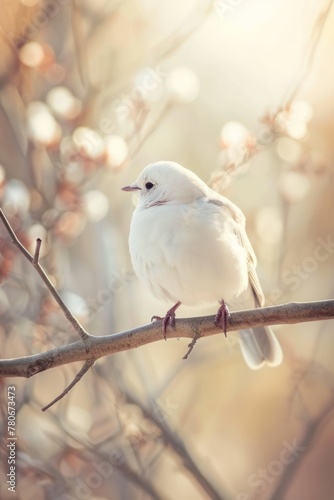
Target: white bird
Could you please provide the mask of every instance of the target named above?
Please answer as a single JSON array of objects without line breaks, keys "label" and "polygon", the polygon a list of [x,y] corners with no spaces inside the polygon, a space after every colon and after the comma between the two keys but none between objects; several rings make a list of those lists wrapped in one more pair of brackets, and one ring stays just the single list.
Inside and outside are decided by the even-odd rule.
[{"label": "white bird", "polygon": [[[147,165],[133,184],[123,187],[123,191],[137,191],[140,197],[132,218],[129,239],[129,246],[132,264],[136,274],[156,297],[175,304],[166,314],[164,318],[154,317],[163,320],[163,333],[165,338],[168,325],[175,327],[175,311],[181,304],[195,306],[220,302],[221,306],[216,314],[216,325],[222,327],[226,335],[226,322],[229,313],[225,303],[233,308],[244,309],[258,307],[264,305],[264,296],[256,272],[256,258],[245,229],[245,218],[241,210],[229,200],[211,189],[196,174],[176,163],[168,161],[161,161]],[[275,335],[269,327],[261,326],[239,332],[239,339],[244,360],[251,369],[258,369],[264,365],[277,366],[282,362],[283,356],[281,347]]]}]

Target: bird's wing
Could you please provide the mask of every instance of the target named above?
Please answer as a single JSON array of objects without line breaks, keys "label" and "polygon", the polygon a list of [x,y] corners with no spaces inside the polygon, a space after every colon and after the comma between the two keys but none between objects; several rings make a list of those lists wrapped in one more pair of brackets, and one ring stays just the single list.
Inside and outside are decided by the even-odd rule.
[{"label": "bird's wing", "polygon": [[251,244],[248,238],[245,227],[246,223],[246,220],[244,215],[240,209],[228,199],[220,195],[209,201],[216,204],[224,206],[229,212],[232,218],[235,223],[233,229],[239,240],[241,246],[246,249],[249,281],[255,299],[256,307],[260,307],[264,305],[264,296],[256,271],[257,259]]}]

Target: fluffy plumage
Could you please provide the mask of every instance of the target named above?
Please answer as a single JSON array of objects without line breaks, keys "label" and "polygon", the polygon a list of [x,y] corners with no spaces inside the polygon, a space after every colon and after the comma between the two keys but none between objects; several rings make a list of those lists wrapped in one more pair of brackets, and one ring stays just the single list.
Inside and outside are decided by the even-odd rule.
[{"label": "fluffy plumage", "polygon": [[[163,161],[148,165],[141,173],[136,181],[123,189],[127,191],[138,191],[139,195],[138,204],[133,214],[130,230],[129,245],[131,258],[134,269],[139,278],[151,291],[157,297],[168,302],[177,303],[193,306],[212,303],[224,300],[232,309],[243,309],[261,306],[264,302],[263,294],[256,272],[256,258],[245,229],[245,217],[239,208],[226,198],[213,191],[196,174],[173,162]],[[260,327],[241,331],[239,337],[242,353],[249,368],[256,369],[265,364],[276,366],[282,362],[282,350],[272,330],[266,327]]]}]

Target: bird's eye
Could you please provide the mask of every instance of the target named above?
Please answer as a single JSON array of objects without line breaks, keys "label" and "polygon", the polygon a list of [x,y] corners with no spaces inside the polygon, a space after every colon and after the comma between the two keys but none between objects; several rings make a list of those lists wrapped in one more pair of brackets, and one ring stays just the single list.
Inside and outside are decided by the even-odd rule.
[{"label": "bird's eye", "polygon": [[150,190],[154,185],[152,182],[147,182],[145,185],[146,189]]}]

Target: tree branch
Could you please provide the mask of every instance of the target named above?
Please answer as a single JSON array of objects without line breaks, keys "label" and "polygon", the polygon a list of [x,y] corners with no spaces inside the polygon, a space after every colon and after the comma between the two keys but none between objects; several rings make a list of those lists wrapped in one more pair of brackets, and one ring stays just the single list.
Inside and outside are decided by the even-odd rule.
[{"label": "tree branch", "polygon": [[81,325],[78,320],[74,317],[67,307],[42,267],[39,263],[39,255],[42,242],[41,238],[37,238],[35,251],[33,257],[18,239],[4,213],[2,209],[0,209],[0,218],[11,238],[13,243],[33,266],[60,307],[66,318],[70,323],[74,329],[80,336],[84,342],[90,336]]},{"label": "tree branch", "polygon": [[[68,320],[81,337],[81,341],[58,347],[42,353],[24,357],[0,360],[0,377],[30,377],[48,369],[79,361],[85,361],[84,365],[69,386],[43,410],[48,408],[65,396],[90,368],[97,359],[110,354],[134,348],[150,343],[162,340],[161,321],[157,321],[153,323],[127,331],[105,336],[93,336],[87,333],[69,310],[39,263],[39,255],[42,242],[38,237],[33,257],[18,239],[1,209],[0,210],[0,217],[13,241],[27,260],[33,265]],[[288,324],[329,319],[334,319],[334,299],[316,302],[304,303],[293,303],[250,310],[234,312],[230,314],[226,330],[231,331],[240,330],[263,325]],[[169,338],[178,338],[183,337],[192,339],[187,352],[183,359],[187,359],[198,339],[220,333],[220,329],[215,326],[215,316],[206,316],[184,319],[178,319],[175,330],[171,329],[168,334]]]},{"label": "tree branch", "polygon": [[[91,359],[98,359],[107,355],[139,347],[151,343],[162,340],[161,321],[159,321],[119,333],[103,336],[91,336],[84,342],[80,341],[52,349],[42,353],[19,358],[0,360],[0,377],[24,377],[28,378],[42,371],[78,361],[85,361]],[[240,311],[231,313],[227,331],[234,331],[262,325],[294,324],[304,322],[334,319],[334,300],[324,300],[324,301],[300,303],[292,303],[249,310]],[[221,333],[214,324],[215,315],[201,317],[176,319],[176,330],[168,331],[168,338],[199,338],[211,336]]]}]

